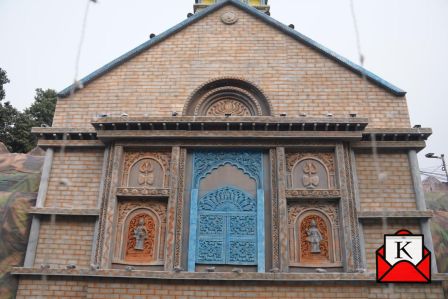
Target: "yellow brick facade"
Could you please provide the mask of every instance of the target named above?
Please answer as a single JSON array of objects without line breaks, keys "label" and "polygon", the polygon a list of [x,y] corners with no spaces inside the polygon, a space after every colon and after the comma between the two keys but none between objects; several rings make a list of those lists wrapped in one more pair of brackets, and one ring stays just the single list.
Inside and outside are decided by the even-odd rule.
[{"label": "yellow brick facade", "polygon": [[69,149],[65,151],[55,153],[45,204],[46,207],[59,208],[96,208],[97,204],[101,178],[103,158],[103,150],[73,150]]},{"label": "yellow brick facade", "polygon": [[361,211],[383,211],[396,210],[400,211],[416,209],[416,202],[409,162],[409,158],[407,152],[395,152],[379,153],[375,156],[370,152],[361,152],[356,154],[356,163],[361,206]]},{"label": "yellow brick facade", "polygon": [[[396,96],[371,83],[364,84],[363,79],[359,76],[307,46],[282,33],[254,17],[234,7],[229,6],[210,14],[198,22],[191,25],[92,82],[69,98],[59,99],[52,127],[68,127],[91,128],[90,122],[96,114],[103,113],[119,115],[124,112],[131,116],[170,116],[172,111],[181,112],[193,91],[206,82],[218,77],[236,77],[252,82],[260,88],[271,101],[276,115],[284,112],[291,116],[298,116],[300,112],[312,117],[323,117],[328,112],[333,113],[335,117],[347,117],[352,112],[357,112],[359,117],[369,117],[369,128],[401,128],[411,126],[405,98]],[[229,26],[222,23],[220,17],[223,11],[233,11],[240,17],[236,24]]]}]

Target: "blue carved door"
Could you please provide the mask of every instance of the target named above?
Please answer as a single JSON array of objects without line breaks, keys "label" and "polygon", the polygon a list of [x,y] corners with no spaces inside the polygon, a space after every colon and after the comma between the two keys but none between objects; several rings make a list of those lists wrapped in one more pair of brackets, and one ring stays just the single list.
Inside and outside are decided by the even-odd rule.
[{"label": "blue carved door", "polygon": [[[193,170],[191,194],[190,229],[188,260],[188,271],[194,272],[197,264],[210,265],[256,265],[259,272],[264,272],[264,201],[263,178],[263,156],[261,151],[235,151],[231,150],[221,151],[208,150],[210,151],[197,151],[193,153]],[[238,180],[234,180],[234,184],[229,184],[228,174],[223,173],[219,174],[219,168],[228,166],[234,167],[234,171],[241,174],[241,180],[250,180],[253,184],[253,190],[247,192],[245,184],[240,184]],[[204,183],[209,187],[204,187],[200,184],[214,174],[212,187]]]},{"label": "blue carved door", "polygon": [[225,187],[209,193],[200,199],[198,205],[198,218],[196,263],[201,264],[257,265],[257,226],[256,199],[251,197],[244,192],[236,188],[229,187]]}]

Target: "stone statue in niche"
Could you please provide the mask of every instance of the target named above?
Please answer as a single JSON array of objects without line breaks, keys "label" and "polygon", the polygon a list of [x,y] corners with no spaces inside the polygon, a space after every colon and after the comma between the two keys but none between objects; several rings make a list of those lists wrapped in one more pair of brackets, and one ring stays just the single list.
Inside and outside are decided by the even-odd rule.
[{"label": "stone statue in niche", "polygon": [[307,241],[311,243],[311,253],[319,253],[321,252],[320,247],[320,243],[323,239],[323,238],[318,228],[317,229],[317,224],[315,220],[313,219],[312,218],[310,227],[307,231]]},{"label": "stone statue in niche", "polygon": [[138,227],[134,229],[134,236],[136,240],[134,248],[136,250],[144,251],[144,243],[147,238],[148,234],[148,232],[145,226],[145,222],[144,218],[140,218]]},{"label": "stone statue in niche", "polygon": [[124,257],[124,261],[135,262],[150,262],[156,260],[155,246],[156,248],[156,223],[153,217],[146,213],[140,213],[134,216],[129,222],[129,224],[127,231],[127,240],[126,249]]},{"label": "stone statue in niche", "polygon": [[154,183],[154,171],[153,166],[151,160],[145,160],[141,165],[139,168],[139,172],[140,172],[138,179],[138,183],[143,186],[152,186]]},{"label": "stone statue in niche", "polygon": [[314,189],[318,187],[320,182],[320,179],[317,172],[317,167],[314,162],[310,161],[307,161],[303,167],[303,172],[305,173],[303,176],[303,185],[308,189]]}]

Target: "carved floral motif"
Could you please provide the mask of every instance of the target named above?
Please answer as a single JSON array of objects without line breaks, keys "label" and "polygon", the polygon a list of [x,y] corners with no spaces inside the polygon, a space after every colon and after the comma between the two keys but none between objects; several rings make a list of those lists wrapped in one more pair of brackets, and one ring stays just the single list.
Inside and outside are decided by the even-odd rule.
[{"label": "carved floral motif", "polygon": [[304,174],[303,179],[303,184],[306,188],[310,189],[314,189],[319,186],[320,180],[319,176],[317,172],[317,168],[316,164],[312,161],[307,161],[304,166],[303,169]]},{"label": "carved floral motif", "polygon": [[289,198],[316,198],[314,199],[323,198],[337,198],[341,196],[341,194],[340,190],[286,190],[286,196]]},{"label": "carved floral motif", "polygon": [[208,109],[206,113],[207,116],[223,116],[227,115],[238,116],[251,116],[251,113],[248,107],[241,102],[233,99],[223,99],[211,105]]},{"label": "carved floral motif", "polygon": [[153,171],[154,168],[153,163],[159,163],[163,169],[164,174],[163,187],[168,187],[171,153],[169,152],[124,152],[123,172],[122,181],[122,186],[127,186],[128,184],[130,172],[133,165],[140,160],[145,159],[145,160],[139,168],[138,170],[139,172],[138,181],[140,185],[147,188],[152,187],[156,175]]}]

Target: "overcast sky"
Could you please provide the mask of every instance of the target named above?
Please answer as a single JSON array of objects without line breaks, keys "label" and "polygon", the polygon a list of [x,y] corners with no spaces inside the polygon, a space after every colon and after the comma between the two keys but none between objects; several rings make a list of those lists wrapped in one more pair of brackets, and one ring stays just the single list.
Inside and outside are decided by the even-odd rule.
[{"label": "overcast sky", "polygon": [[[407,96],[412,123],[433,128],[434,134],[429,140],[427,148],[420,155],[421,169],[436,169],[440,161],[421,158],[426,152],[447,153],[448,102],[448,0],[354,0],[361,36],[362,49],[366,59],[365,64],[366,68],[408,92]],[[72,83],[75,75],[76,55],[81,33],[81,27],[87,0],[0,0],[0,67],[6,70],[11,83],[6,86],[7,100],[20,109],[27,107],[32,102],[35,88],[52,88],[59,91]],[[150,33],[161,33],[186,18],[187,12],[192,12],[193,0],[98,0],[97,4],[91,5],[88,17],[87,28],[79,68],[79,78],[84,76],[138,45],[147,40]],[[358,62],[357,50],[354,27],[351,17],[349,0],[270,0],[271,16],[286,24],[293,23],[298,31],[304,34],[353,61]]]}]

